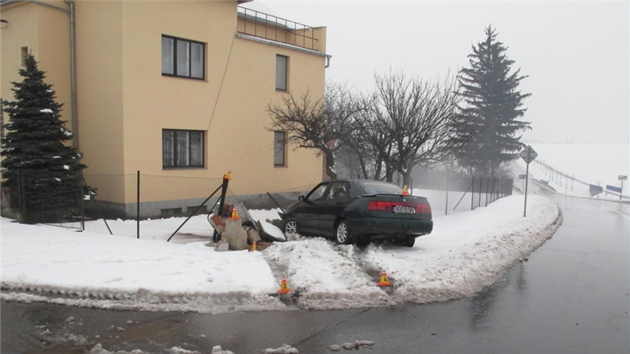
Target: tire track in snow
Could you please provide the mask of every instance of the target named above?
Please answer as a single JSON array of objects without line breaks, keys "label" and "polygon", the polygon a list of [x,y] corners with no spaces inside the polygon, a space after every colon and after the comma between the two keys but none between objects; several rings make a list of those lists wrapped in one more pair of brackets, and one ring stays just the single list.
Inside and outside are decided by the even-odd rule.
[{"label": "tire track in snow", "polygon": [[386,292],[380,289],[374,281],[373,276],[364,268],[360,254],[353,245],[336,245],[332,242],[321,238],[305,238],[301,240],[277,243],[265,250],[265,257],[272,268],[273,272],[281,277],[286,275],[289,288],[297,294],[296,303],[300,308],[322,310],[381,306],[394,304]]}]

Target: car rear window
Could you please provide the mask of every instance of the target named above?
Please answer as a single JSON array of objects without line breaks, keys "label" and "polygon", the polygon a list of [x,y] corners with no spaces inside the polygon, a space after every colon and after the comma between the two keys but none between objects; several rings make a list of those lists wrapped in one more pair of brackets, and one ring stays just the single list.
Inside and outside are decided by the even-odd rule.
[{"label": "car rear window", "polygon": [[364,180],[356,182],[364,189],[366,194],[370,195],[375,194],[391,194],[398,195],[402,194],[402,190],[399,186],[392,184],[383,182],[375,181]]}]

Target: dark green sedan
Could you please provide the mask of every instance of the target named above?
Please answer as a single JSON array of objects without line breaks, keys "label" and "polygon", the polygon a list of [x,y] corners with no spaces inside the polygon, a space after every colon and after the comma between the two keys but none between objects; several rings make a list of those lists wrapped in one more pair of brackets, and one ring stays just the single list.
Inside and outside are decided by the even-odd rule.
[{"label": "dark green sedan", "polygon": [[430,204],[425,197],[408,195],[396,184],[372,180],[332,180],[320,183],[305,196],[300,196],[298,201],[289,206],[281,215],[283,223],[284,233],[288,235],[320,236],[334,239],[337,243],[365,245],[374,240],[385,240],[412,248],[417,237],[431,233],[433,224]]}]

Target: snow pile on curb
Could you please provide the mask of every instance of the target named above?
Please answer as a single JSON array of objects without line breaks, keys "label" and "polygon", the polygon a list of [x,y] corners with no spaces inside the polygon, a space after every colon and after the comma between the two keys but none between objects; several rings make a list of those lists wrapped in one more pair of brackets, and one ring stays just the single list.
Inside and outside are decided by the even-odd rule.
[{"label": "snow pile on curb", "polygon": [[516,196],[499,200],[485,208],[479,208],[471,212],[435,219],[434,232],[430,235],[417,240],[415,249],[403,253],[394,248],[371,249],[365,259],[375,267],[385,269],[396,288],[394,298],[399,302],[424,303],[454,299],[472,295],[498,280],[507,269],[520,260],[525,258],[552,236],[561,223],[561,214],[557,205],[549,199],[538,196],[531,196],[528,200],[528,216],[523,218],[522,209],[517,214],[514,205],[524,205],[523,196]]},{"label": "snow pile on curb", "polygon": [[[510,196],[473,211],[435,218],[433,234],[418,238],[413,248],[389,245],[371,245],[363,249],[350,245],[338,245],[322,238],[301,238],[293,241],[279,242],[260,252],[236,251],[218,252],[204,242],[183,244],[169,243],[162,240],[140,240],[130,237],[105,235],[89,231],[81,232],[53,226],[18,224],[2,217],[2,299],[28,302],[35,301],[78,306],[124,310],[171,311],[190,311],[213,314],[232,311],[291,310],[293,302],[302,308],[319,310],[384,306],[405,302],[422,303],[447,300],[471,295],[496,281],[508,267],[529,254],[549,238],[560,224],[561,217],[557,205],[549,199],[535,195],[528,198],[528,217],[523,217],[523,196]],[[377,285],[382,269],[388,273],[392,287],[381,288]],[[284,277],[292,293],[278,297],[278,290]],[[181,220],[171,220],[177,226]]]}]

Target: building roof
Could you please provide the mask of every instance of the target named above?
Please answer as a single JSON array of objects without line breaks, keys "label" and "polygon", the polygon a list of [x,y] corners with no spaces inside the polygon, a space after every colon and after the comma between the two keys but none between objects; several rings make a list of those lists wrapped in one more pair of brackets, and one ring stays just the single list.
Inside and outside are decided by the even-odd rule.
[{"label": "building roof", "polygon": [[[13,3],[25,1],[35,1],[33,0],[0,0],[0,6],[9,5],[7,4]],[[237,0],[237,3],[240,4],[246,3],[254,1],[255,0]]]}]

